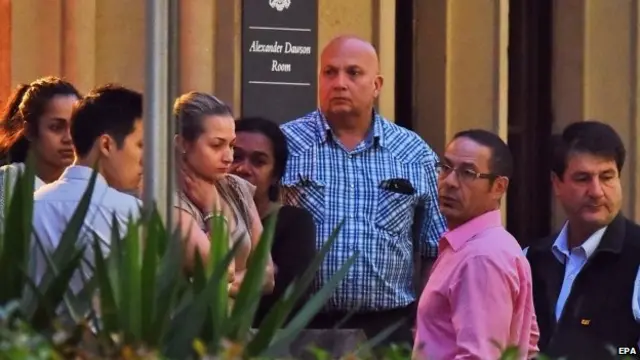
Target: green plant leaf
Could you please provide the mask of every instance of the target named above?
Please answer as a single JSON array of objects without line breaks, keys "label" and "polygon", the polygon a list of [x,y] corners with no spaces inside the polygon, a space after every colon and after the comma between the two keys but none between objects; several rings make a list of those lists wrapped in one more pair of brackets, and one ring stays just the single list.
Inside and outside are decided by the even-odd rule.
[{"label": "green plant leaf", "polygon": [[370,353],[374,348],[380,344],[390,336],[394,332],[401,327],[406,320],[402,320],[393,324],[374,336],[374,337],[370,339],[364,344],[360,346],[355,355],[360,355]]},{"label": "green plant leaf", "polygon": [[31,317],[30,322],[31,326],[35,329],[47,329],[51,324],[52,320],[55,316],[56,307],[60,304],[63,297],[68,288],[71,279],[78,267],[85,249],[81,249],[76,252],[72,258],[61,270],[59,275],[54,277],[52,281],[42,294],[47,303],[39,302],[38,306]]},{"label": "green plant leaf", "polygon": [[[229,316],[229,302],[228,279],[225,271],[222,276],[218,278],[215,287],[214,296],[211,303],[210,310],[210,319],[209,326],[210,332],[209,336],[204,335],[204,338],[208,340],[209,346],[213,347],[213,351],[217,350],[217,346],[224,335],[224,329],[226,328]],[[216,266],[225,262],[225,255],[229,253],[229,234],[226,219],[220,214],[213,217],[210,221],[210,229],[212,229],[210,236],[210,243],[211,245],[209,259],[207,266],[207,275],[212,277]]]},{"label": "green plant leaf", "polygon": [[13,181],[7,177],[5,191],[9,190],[9,197],[4,199],[10,204],[6,208],[3,230],[2,252],[0,256],[0,271],[4,282],[0,288],[0,305],[13,299],[20,298],[25,285],[23,274],[23,270],[27,269],[29,250],[31,239],[33,207],[33,194],[35,175],[33,164],[33,155],[30,153],[23,173],[18,172],[13,187],[9,184]]},{"label": "green plant leaf", "polygon": [[100,304],[99,304],[102,327],[101,336],[107,340],[112,333],[118,333],[120,329],[120,324],[118,320],[120,312],[114,294],[112,282],[109,278],[109,274],[106,262],[100,244],[100,239],[96,236],[93,246],[94,250],[96,269],[94,275],[98,282]]},{"label": "green plant leaf", "polygon": [[261,355],[267,356],[274,353],[278,353],[287,347],[295,338],[298,334],[309,322],[322,307],[338,285],[344,278],[360,253],[355,252],[339,269],[332,277],[305,305],[287,325],[284,329],[277,333],[270,347],[264,351]]},{"label": "green plant leaf", "polygon": [[[39,288],[27,273],[26,278],[30,283],[33,282],[35,288],[31,286],[23,292],[22,307],[24,310],[25,314],[34,314],[42,298],[43,294],[47,292],[51,284],[41,283]],[[51,255],[46,249],[38,235],[34,233],[33,235],[35,244],[34,251],[39,251],[45,261],[47,267],[47,271],[52,274],[54,280],[60,276],[60,269],[68,268],[69,264],[73,257],[68,261],[62,261],[58,264],[54,263]],[[82,319],[83,309],[85,306],[77,301],[77,297],[70,291],[66,291],[62,298],[70,317],[79,321]],[[76,269],[75,274],[85,258],[81,257],[78,263],[75,267]],[[78,293],[81,295],[91,290],[85,287]],[[61,299],[48,299],[48,302],[55,302],[57,304]],[[75,251],[80,251],[80,249],[75,249]],[[38,293],[38,297],[33,295]]]},{"label": "green plant leaf", "polygon": [[[148,344],[154,344],[157,342],[154,335],[153,326],[156,324],[154,319],[156,302],[156,275],[159,267],[158,260],[158,245],[163,234],[158,228],[151,226],[147,228],[147,233],[145,237],[145,246],[143,252],[141,282],[141,330],[142,340]],[[153,224],[157,212],[153,210],[149,223]]]},{"label": "green plant leaf", "polygon": [[140,316],[141,312],[141,269],[142,255],[139,234],[139,228],[130,216],[128,223],[128,230],[126,235],[123,240],[124,250],[123,256],[122,271],[120,274],[121,288],[121,302],[119,305],[120,314],[119,319],[122,323],[126,341],[132,342],[141,338],[141,320]]},{"label": "green plant leaf", "polygon": [[[217,283],[221,277],[227,278],[227,269],[239,248],[240,244],[238,241],[220,263],[216,265],[215,269],[206,286],[197,296],[193,296],[193,300],[186,302],[185,308],[180,310],[172,320],[166,344],[164,353],[171,358],[187,358],[191,351],[191,346],[193,341],[198,335],[202,329],[207,318],[207,314],[211,300],[215,293]],[[191,291],[184,295],[183,298],[187,298],[192,291],[191,287]]]},{"label": "green plant leaf", "polygon": [[327,254],[333,246],[345,222],[341,221],[332,232],[327,240],[323,245],[314,258],[301,277],[295,280],[289,287],[281,299],[278,300],[261,323],[257,333],[247,347],[247,353],[253,355],[259,354],[266,349],[276,333],[281,328],[296,304],[300,300],[312,283],[318,270],[323,262]]},{"label": "green plant leaf", "polygon": [[272,216],[266,221],[263,232],[259,241],[249,258],[246,265],[247,269],[238,293],[236,297],[229,322],[227,335],[232,340],[243,342],[248,341],[243,335],[248,333],[254,318],[257,307],[262,295],[262,291],[264,280],[264,273],[271,251],[276,221],[276,216]]},{"label": "green plant leaf", "polygon": [[156,343],[150,343],[150,345],[158,345],[164,338],[167,333],[171,318],[176,310],[177,304],[177,300],[183,291],[187,288],[187,284],[182,275],[183,263],[183,257],[182,240],[180,237],[180,230],[178,228],[167,242],[167,248],[162,257],[159,264],[159,269],[156,276],[156,310],[152,337]]},{"label": "green plant leaf", "polygon": [[127,234],[120,234],[120,223],[115,212],[112,215],[111,228],[110,250],[107,263],[108,277],[110,279],[114,297],[117,304],[120,304],[122,300],[120,295],[121,293],[121,275],[123,263],[123,255],[124,253],[122,236]]}]

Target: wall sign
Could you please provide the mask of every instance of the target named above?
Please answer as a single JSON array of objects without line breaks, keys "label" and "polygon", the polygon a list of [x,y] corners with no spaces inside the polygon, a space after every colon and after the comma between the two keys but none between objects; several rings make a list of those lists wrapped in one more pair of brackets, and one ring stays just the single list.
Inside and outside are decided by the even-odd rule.
[{"label": "wall sign", "polygon": [[242,116],[262,116],[279,123],[283,123],[295,119],[316,109],[317,105],[317,56],[318,0],[243,0],[242,13]]}]

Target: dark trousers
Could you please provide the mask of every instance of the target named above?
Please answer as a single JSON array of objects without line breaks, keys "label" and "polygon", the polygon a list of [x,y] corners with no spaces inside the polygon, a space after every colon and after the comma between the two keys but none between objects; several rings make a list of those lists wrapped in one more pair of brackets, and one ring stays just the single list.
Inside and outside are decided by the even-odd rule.
[{"label": "dark trousers", "polygon": [[[416,309],[413,303],[406,307],[382,311],[368,312],[359,312],[352,315],[346,322],[340,326],[344,329],[362,329],[369,341],[383,331],[401,321],[403,321],[402,325],[398,328],[379,344],[379,346],[385,346],[394,343],[399,345],[404,344],[411,346],[413,345],[413,339],[412,328],[415,322]],[[317,314],[308,326],[311,329],[332,329],[341,322],[349,314],[346,312],[332,311],[334,312],[322,312]]]}]

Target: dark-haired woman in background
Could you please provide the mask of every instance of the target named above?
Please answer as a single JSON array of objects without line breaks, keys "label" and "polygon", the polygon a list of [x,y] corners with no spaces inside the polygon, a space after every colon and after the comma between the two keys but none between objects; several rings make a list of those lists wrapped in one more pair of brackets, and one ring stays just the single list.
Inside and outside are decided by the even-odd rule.
[{"label": "dark-haired woman in background", "polygon": [[75,155],[70,134],[69,121],[74,103],[80,98],[80,94],[72,84],[56,77],[43,77],[29,84],[20,84],[7,102],[0,118],[0,158],[4,166],[0,167],[0,219],[4,219],[5,188],[5,180],[12,188],[18,173],[24,170],[28,150],[32,148],[34,155],[36,176],[34,190],[45,184],[58,179],[66,167],[72,164],[75,159]]},{"label": "dark-haired woman in background", "polygon": [[278,215],[271,254],[276,268],[275,287],[273,293],[262,297],[253,325],[257,326],[268,313],[271,308],[282,295],[293,280],[301,276],[314,258],[316,253],[315,238],[315,225],[311,214],[303,209],[290,206],[282,206],[279,201],[279,182],[284,173],[288,156],[286,139],[278,125],[264,118],[243,118],[236,121],[236,139],[233,164],[231,172],[251,182],[256,188],[254,200],[263,223],[271,216]]}]

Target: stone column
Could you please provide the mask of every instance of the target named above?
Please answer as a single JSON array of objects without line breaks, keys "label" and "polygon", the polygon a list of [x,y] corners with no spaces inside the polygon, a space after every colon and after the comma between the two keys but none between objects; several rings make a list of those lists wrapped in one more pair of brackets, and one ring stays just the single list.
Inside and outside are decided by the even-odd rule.
[{"label": "stone column", "polygon": [[508,34],[508,0],[479,0],[475,1],[455,0],[428,0],[416,2],[415,15],[416,21],[414,57],[415,80],[414,84],[416,119],[415,129],[440,154],[452,135],[461,130],[471,128],[483,128],[497,132],[503,139],[507,138],[507,101],[508,71],[507,56]]},{"label": "stone column", "polygon": [[11,20],[12,16],[11,11],[11,0],[0,0],[0,108],[4,107],[4,101],[9,95],[12,89],[11,72]]},{"label": "stone column", "polygon": [[396,66],[395,62],[396,52],[395,30],[396,22],[396,6],[395,1],[379,0],[375,0],[373,6],[374,17],[372,22],[373,28],[373,41],[378,51],[380,63],[380,72],[384,79],[383,90],[380,94],[378,100],[378,111],[389,120],[394,121],[395,115],[395,76]]},{"label": "stone column", "polygon": [[145,2],[138,0],[96,0],[95,39],[95,85],[111,82],[119,83],[140,91],[144,91],[145,42]]},{"label": "stone column", "polygon": [[93,87],[95,83],[96,47],[95,49],[96,26],[96,0],[63,0],[61,4],[62,5],[60,22],[62,30],[62,34],[60,48],[61,59],[60,70],[60,74],[75,85],[84,94]]},{"label": "stone column", "polygon": [[11,1],[11,88],[20,83],[29,83],[37,78],[49,75],[60,75],[62,54],[61,47],[61,39],[63,35],[61,23],[61,15],[62,7],[61,0],[41,1],[37,0]]},{"label": "stone column", "polygon": [[232,106],[236,114],[239,114],[241,107],[241,52],[242,54],[241,41],[242,1],[236,0],[218,0],[216,10],[217,21],[215,29],[215,63],[214,74],[215,82],[214,86],[216,95],[222,100],[226,102]]},{"label": "stone column", "polygon": [[201,91],[213,93],[214,87],[216,58],[214,54],[215,46],[215,31],[217,23],[216,2],[209,0],[190,0],[180,2],[180,93],[191,91]]}]

